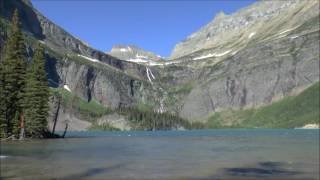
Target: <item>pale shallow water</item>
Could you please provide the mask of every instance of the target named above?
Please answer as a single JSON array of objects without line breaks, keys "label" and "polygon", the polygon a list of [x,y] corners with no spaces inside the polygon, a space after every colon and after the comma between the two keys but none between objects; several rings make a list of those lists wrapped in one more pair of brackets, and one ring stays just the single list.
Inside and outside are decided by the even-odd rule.
[{"label": "pale shallow water", "polygon": [[319,130],[267,129],[252,130],[240,129],[229,129],[223,130],[176,131],[154,132],[69,132],[67,139],[36,140],[20,142],[1,142],[1,174],[1,179],[60,179],[64,180],[71,179],[149,179],[249,179],[319,179]]}]

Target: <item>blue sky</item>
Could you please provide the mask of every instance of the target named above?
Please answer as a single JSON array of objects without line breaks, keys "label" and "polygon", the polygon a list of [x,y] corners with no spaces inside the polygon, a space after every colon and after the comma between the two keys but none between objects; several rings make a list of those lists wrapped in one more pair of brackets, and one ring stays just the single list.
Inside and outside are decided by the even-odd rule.
[{"label": "blue sky", "polygon": [[34,6],[47,17],[73,35],[88,43],[93,47],[102,51],[110,51],[113,45],[120,44],[133,44],[144,49],[154,52],[162,56],[169,56],[172,50],[176,44],[212,20],[217,13],[223,10],[226,14],[230,14],[241,8],[249,5],[257,0],[189,0],[177,0],[173,1],[165,0],[161,1],[133,0],[129,1],[123,0],[114,1],[108,0],[31,0]]}]

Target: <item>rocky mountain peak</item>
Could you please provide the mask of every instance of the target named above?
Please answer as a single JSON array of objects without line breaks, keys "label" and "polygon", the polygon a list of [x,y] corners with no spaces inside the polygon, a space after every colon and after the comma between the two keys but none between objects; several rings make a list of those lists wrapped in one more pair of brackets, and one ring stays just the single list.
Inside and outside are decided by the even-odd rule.
[{"label": "rocky mountain peak", "polygon": [[214,21],[218,21],[224,19],[227,15],[222,11],[221,11],[214,17]]},{"label": "rocky mountain peak", "polygon": [[238,37],[253,27],[259,25],[263,22],[267,22],[274,18],[277,18],[280,14],[284,17],[288,14],[302,13],[299,9],[305,9],[308,7],[316,6],[317,1],[311,0],[310,1],[300,0],[272,1],[263,0],[257,2],[230,15],[226,15],[222,12],[218,13],[214,19],[198,31],[190,35],[187,39],[176,45],[171,55],[171,59],[178,58],[197,51],[201,49],[207,49],[213,46],[221,45],[222,41],[226,42],[229,38],[233,38]]},{"label": "rocky mountain peak", "polygon": [[124,45],[118,44],[120,45],[114,45],[112,48],[110,53],[119,52],[117,51],[124,52],[129,52],[133,50],[137,51],[138,50],[142,50],[142,49],[137,47],[134,45]]},{"label": "rocky mountain peak", "polygon": [[114,45],[111,50],[110,52],[106,52],[112,56],[119,58],[119,59],[129,61],[141,63],[152,61],[157,61],[161,60],[161,56],[155,54],[151,52],[145,50],[134,45]]}]

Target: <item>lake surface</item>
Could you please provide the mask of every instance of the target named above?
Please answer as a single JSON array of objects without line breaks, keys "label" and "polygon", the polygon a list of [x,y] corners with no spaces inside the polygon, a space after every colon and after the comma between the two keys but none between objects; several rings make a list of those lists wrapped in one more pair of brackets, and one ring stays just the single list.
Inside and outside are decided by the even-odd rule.
[{"label": "lake surface", "polygon": [[113,180],[122,179],[148,179],[174,179],[249,179],[319,179],[319,130],[309,130],[261,129],[257,130],[235,129],[220,130],[179,131],[137,132],[68,132],[68,138],[60,139],[1,142],[1,179],[60,179],[64,180],[71,179],[109,179]]}]

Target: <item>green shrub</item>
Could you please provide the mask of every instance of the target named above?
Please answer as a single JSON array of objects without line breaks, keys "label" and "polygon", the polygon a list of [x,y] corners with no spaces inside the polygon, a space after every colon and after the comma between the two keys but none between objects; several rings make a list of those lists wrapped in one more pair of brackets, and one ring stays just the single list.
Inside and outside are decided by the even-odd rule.
[{"label": "green shrub", "polygon": [[62,104],[67,108],[69,108],[74,111],[79,113],[80,116],[85,119],[92,122],[98,118],[104,115],[108,114],[112,112],[112,110],[105,107],[98,102],[92,99],[92,100],[88,102],[66,90],[61,88],[51,88],[53,95],[60,95],[62,98]]},{"label": "green shrub", "polygon": [[[207,124],[210,128],[233,127],[253,128],[257,127],[264,128],[291,128],[300,127],[306,124],[313,123],[319,124],[319,119],[320,115],[319,110],[319,95],[320,87],[319,82],[315,83],[315,84],[296,96],[287,97],[277,102],[256,109],[238,110],[229,110],[221,112],[214,113],[209,119]],[[233,125],[227,126],[222,122],[228,122]]]},{"label": "green shrub", "polygon": [[97,131],[120,131],[120,129],[115,127],[114,127],[108,123],[107,122],[99,125],[97,123],[93,123],[89,128],[88,130]]}]

